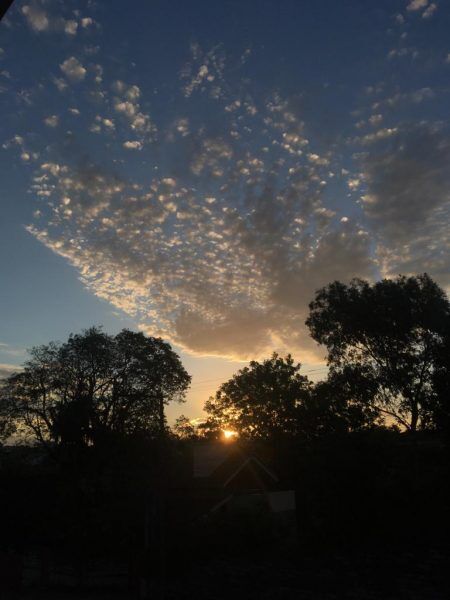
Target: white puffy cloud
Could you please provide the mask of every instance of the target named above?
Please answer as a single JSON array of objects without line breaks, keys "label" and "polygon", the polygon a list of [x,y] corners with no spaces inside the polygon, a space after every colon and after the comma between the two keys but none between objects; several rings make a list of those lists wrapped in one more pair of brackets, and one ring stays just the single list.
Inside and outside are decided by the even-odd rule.
[{"label": "white puffy cloud", "polygon": [[114,134],[116,128],[113,119],[103,117],[97,114],[95,117],[94,123],[90,126],[89,130],[94,133],[99,133],[97,134],[103,133]]},{"label": "white puffy cloud", "polygon": [[56,115],[50,115],[44,119],[44,123],[49,127],[54,128],[58,126],[59,122],[59,117]]},{"label": "white puffy cloud", "polygon": [[33,151],[29,149],[27,145],[23,136],[17,134],[2,144],[2,148],[6,150],[14,147],[18,149],[21,161],[26,163],[39,158],[39,153]]},{"label": "white puffy cloud", "polygon": [[[61,14],[56,14],[52,11],[56,6],[43,0],[33,0],[29,3],[24,5],[20,10],[24,16],[29,27],[34,31],[38,33],[46,32],[47,33],[63,33],[71,37],[75,36],[78,31],[79,23],[84,29],[95,22],[89,17],[82,18],[80,23],[71,16],[67,18]],[[61,8],[64,9],[63,5]]]},{"label": "white puffy cloud", "polygon": [[50,24],[49,18],[46,12],[43,8],[36,4],[32,4],[30,5],[24,5],[21,10],[22,13],[25,17],[28,24],[34,31],[39,32],[48,31]]},{"label": "white puffy cloud", "polygon": [[86,75],[86,69],[82,64],[76,57],[72,56],[64,61],[60,66],[60,69],[69,80],[74,83],[78,83],[84,79]]},{"label": "white puffy cloud", "polygon": [[156,126],[152,121],[149,114],[145,113],[141,110],[140,101],[141,93],[140,88],[136,85],[129,85],[119,80],[112,83],[112,88],[116,95],[113,100],[114,110],[128,122],[130,128],[134,135],[140,136],[140,141],[143,145],[144,141],[152,139],[156,133]]},{"label": "white puffy cloud", "polygon": [[133,140],[135,141],[125,141],[122,146],[126,149],[131,150],[141,150],[143,146],[142,142],[137,140]]},{"label": "white puffy cloud", "polygon": [[64,30],[66,34],[71,35],[76,35],[78,27],[78,25],[77,21],[70,19],[72,20],[66,20],[64,24]]},{"label": "white puffy cloud", "polygon": [[407,6],[407,10],[410,11],[417,11],[427,7],[429,0],[410,0]]}]

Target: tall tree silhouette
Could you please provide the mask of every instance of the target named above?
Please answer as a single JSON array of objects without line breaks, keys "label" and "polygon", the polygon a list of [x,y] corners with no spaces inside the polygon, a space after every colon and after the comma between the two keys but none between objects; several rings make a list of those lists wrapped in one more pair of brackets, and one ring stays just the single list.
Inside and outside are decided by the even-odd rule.
[{"label": "tall tree silhouette", "polygon": [[434,375],[438,356],[445,344],[450,316],[450,304],[443,290],[427,274],[411,277],[400,276],[393,280],[383,280],[372,285],[365,281],[357,279],[346,285],[337,281],[319,290],[310,305],[310,314],[306,322],[313,338],[328,349],[328,363],[334,376],[350,384],[354,394],[357,386],[365,394],[366,402],[410,431],[427,428],[433,425],[437,393]]}]

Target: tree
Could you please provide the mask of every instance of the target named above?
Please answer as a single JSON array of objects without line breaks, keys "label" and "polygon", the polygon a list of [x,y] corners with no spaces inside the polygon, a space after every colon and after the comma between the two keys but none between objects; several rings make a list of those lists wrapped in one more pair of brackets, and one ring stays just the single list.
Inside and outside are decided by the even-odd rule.
[{"label": "tree", "polygon": [[184,415],[180,415],[176,420],[173,429],[173,433],[178,439],[182,440],[197,439],[197,434],[196,429],[194,425],[189,418]]},{"label": "tree", "polygon": [[87,446],[99,444],[106,437],[123,437],[138,433],[155,435],[166,429],[164,406],[170,401],[183,401],[190,382],[190,377],[169,345],[159,338],[147,337],[142,333],[123,330],[115,336],[108,335],[99,328],[93,327],[77,335],[71,335],[66,343],[54,343],[34,348],[30,351],[31,359],[25,363],[23,371],[13,375],[4,381],[1,391],[1,404],[22,431],[30,432],[40,444],[53,446],[64,445]]},{"label": "tree", "polygon": [[359,396],[382,414],[392,419],[403,428],[414,431],[432,426],[434,411],[436,407],[436,388],[434,382],[436,358],[445,342],[447,324],[450,317],[450,304],[444,292],[427,274],[413,277],[400,276],[393,280],[385,279],[373,284],[357,279],[346,285],[337,281],[319,290],[310,305],[310,314],[306,322],[315,341],[326,346],[331,374],[352,386],[353,392],[359,387]]},{"label": "tree", "polygon": [[299,373],[301,365],[295,363],[290,354],[284,358],[274,353],[271,358],[261,362],[251,361],[249,367],[245,367],[220,387],[215,396],[206,402],[205,409],[209,416],[209,422],[212,430],[219,428],[232,430],[244,437],[263,439],[276,438],[282,435],[295,435],[298,427],[299,408],[309,395],[311,386],[307,378]]},{"label": "tree", "polygon": [[312,389],[311,397],[302,409],[300,416],[303,431],[307,435],[319,436],[323,434],[336,433],[346,433],[370,429],[381,424],[380,411],[374,405],[367,401],[367,397],[372,397],[375,387],[367,380],[362,381],[363,376],[361,372],[352,372],[346,367],[340,372],[330,371],[326,380],[317,382]]},{"label": "tree", "polygon": [[436,428],[450,434],[450,319],[447,319],[446,328],[443,343],[439,345],[435,349],[435,360],[433,376],[433,384],[436,395],[436,406],[433,412],[433,421]]}]

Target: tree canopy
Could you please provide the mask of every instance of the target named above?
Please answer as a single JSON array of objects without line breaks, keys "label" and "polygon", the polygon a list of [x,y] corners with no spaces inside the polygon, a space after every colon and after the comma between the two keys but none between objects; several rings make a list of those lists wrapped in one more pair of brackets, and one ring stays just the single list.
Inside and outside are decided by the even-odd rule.
[{"label": "tree canopy", "polygon": [[171,401],[183,401],[191,379],[177,355],[166,342],[159,338],[150,337],[124,329],[115,336],[108,335],[99,328],[93,327],[80,334],[71,335],[65,343],[52,343],[34,348],[30,351],[31,357],[22,370],[4,381],[1,388],[1,413],[23,433],[29,434],[42,444],[57,445],[71,444],[88,446],[97,444],[108,435],[125,436],[138,433],[155,434],[165,428],[164,406]]},{"label": "tree canopy", "polygon": [[355,381],[349,381],[335,372],[325,380],[314,384],[305,376],[300,374],[301,364],[295,362],[291,356],[281,357],[274,353],[271,358],[261,362],[253,361],[220,387],[215,396],[205,403],[205,410],[209,416],[206,422],[199,427],[199,434],[204,437],[217,437],[217,431],[229,429],[246,438],[259,439],[269,439],[300,436],[304,438],[313,438],[324,434],[355,431],[372,427],[379,421],[379,413],[376,408],[366,404],[361,396],[361,389]]},{"label": "tree canopy", "polygon": [[299,373],[301,365],[295,363],[291,355],[282,357],[275,353],[270,358],[261,362],[251,361],[249,366],[242,369],[219,388],[214,398],[210,398],[205,405],[211,426],[233,430],[245,437],[260,438],[264,439],[276,437],[280,435],[295,435],[298,421],[297,414],[300,406],[309,395],[310,384],[307,378]]},{"label": "tree canopy", "polygon": [[438,393],[436,382],[437,374],[442,387],[449,373],[449,365],[445,366],[444,349],[448,343],[448,325],[450,317],[450,304],[443,291],[428,275],[424,274],[410,277],[400,276],[392,280],[385,279],[373,284],[357,279],[346,285],[337,281],[319,290],[310,305],[310,314],[306,322],[315,341],[326,346],[331,375],[344,382],[368,404],[404,428],[413,431],[433,426]]}]

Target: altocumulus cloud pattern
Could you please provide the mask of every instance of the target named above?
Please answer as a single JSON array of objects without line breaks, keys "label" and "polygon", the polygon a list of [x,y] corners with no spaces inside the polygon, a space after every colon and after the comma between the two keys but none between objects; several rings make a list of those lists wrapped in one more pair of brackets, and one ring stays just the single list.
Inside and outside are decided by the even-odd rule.
[{"label": "altocumulus cloud pattern", "polygon": [[[134,317],[145,332],[162,336],[192,352],[246,359],[274,348],[300,350],[303,357],[315,354],[304,329],[307,306],[317,288],[335,279],[366,278],[427,271],[449,286],[449,245],[450,135],[442,119],[427,117],[427,107],[441,93],[428,86],[402,89],[400,76],[394,87],[378,81],[357,91],[349,126],[324,145],[302,109],[302,95],[257,87],[248,74],[253,52],[245,48],[239,56],[229,57],[225,43],[208,50],[193,42],[186,50],[186,62],[168,77],[165,106],[158,105],[130,68],[129,77],[117,78],[110,63],[104,64],[93,42],[101,27],[91,15],[53,17],[46,2],[22,6],[22,24],[39,36],[63,36],[78,41],[49,68],[51,91],[65,99],[49,111],[38,85],[22,91],[24,108],[41,113],[39,132],[18,132],[6,139],[3,148],[14,151],[31,170],[30,191],[37,200],[33,220],[26,227],[35,237],[76,267],[84,284],[100,297]],[[426,2],[415,8],[407,4],[395,19],[395,42],[382,58],[385,62],[411,60],[415,50],[402,41],[402,28],[408,18],[431,19],[422,15],[429,6]],[[421,120],[408,118],[412,114],[423,114]]]}]

